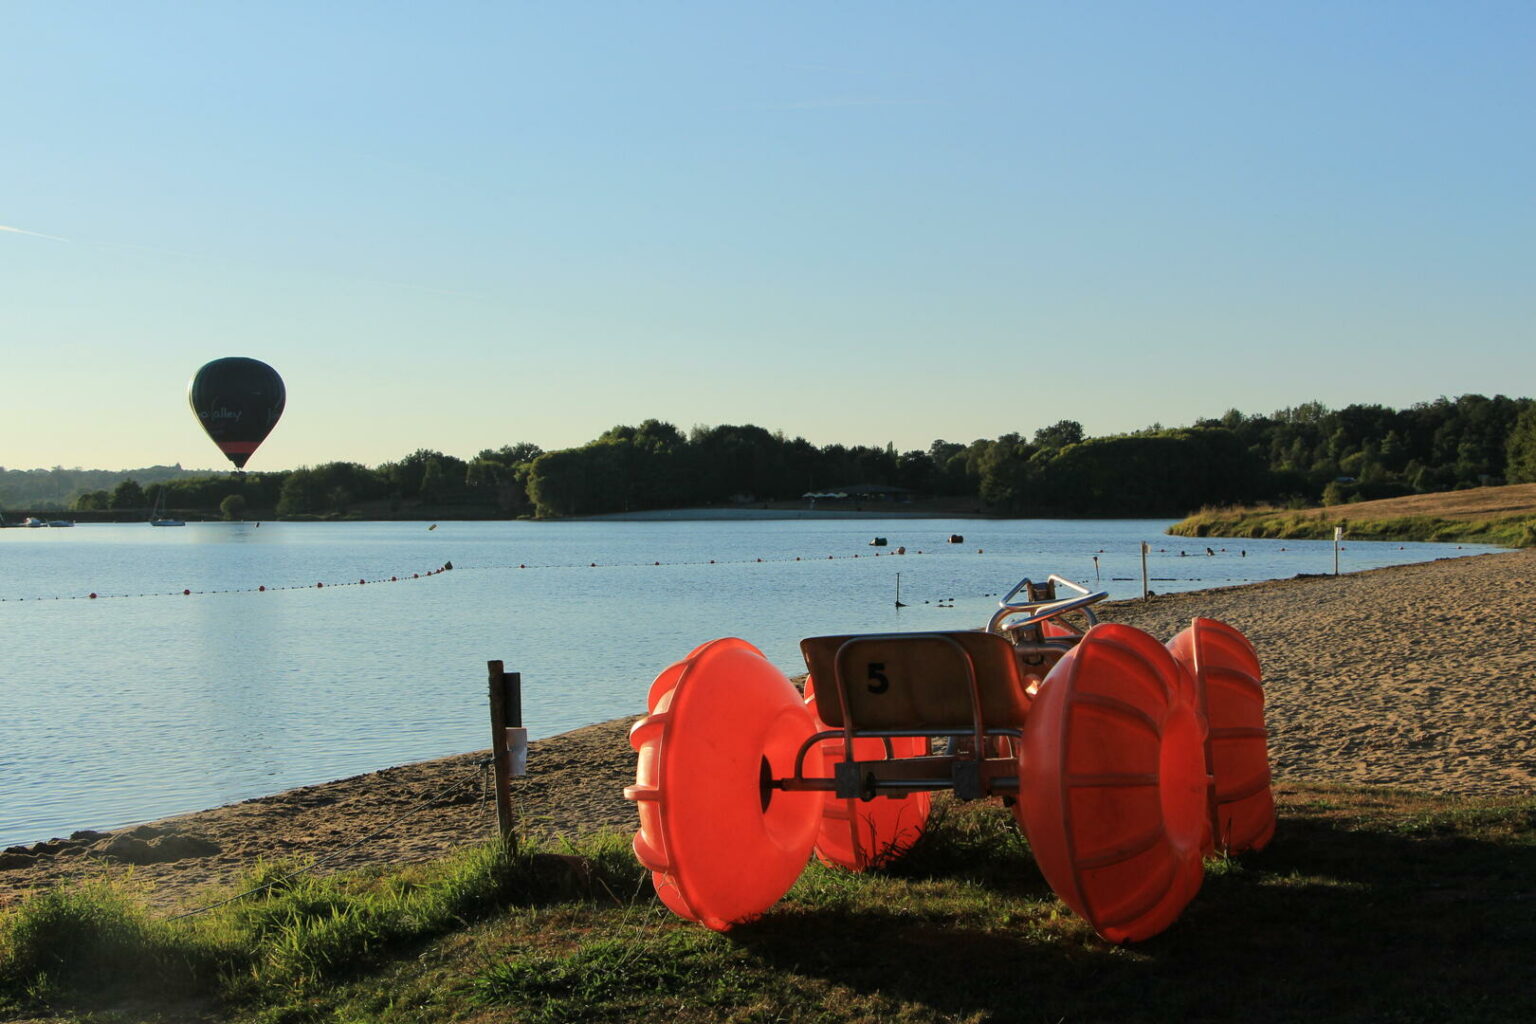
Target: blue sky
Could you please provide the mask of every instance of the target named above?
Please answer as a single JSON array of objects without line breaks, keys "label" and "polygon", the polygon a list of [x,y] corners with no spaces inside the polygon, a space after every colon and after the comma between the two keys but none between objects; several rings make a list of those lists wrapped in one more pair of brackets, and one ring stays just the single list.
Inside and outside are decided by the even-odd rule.
[{"label": "blue sky", "polygon": [[342,459],[373,465],[427,446],[460,456],[526,439],[549,449],[582,443],[618,422],[753,423],[814,441],[923,447],[936,438],[965,442],[1075,418],[1093,435],[1317,401],[1401,406],[1447,394],[1536,394],[1536,5],[1527,2],[1231,3],[69,3],[10,0],[0,6],[0,381],[0,466],[222,465],[185,403],[186,381],[208,359],[239,354],[269,361],[288,381],[288,412],[248,469],[278,469]]}]

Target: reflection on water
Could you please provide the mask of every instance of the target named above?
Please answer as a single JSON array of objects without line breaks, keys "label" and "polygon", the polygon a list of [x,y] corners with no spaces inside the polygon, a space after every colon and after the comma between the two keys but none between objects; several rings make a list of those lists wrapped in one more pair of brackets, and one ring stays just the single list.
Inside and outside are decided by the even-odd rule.
[{"label": "reflection on water", "polygon": [[[799,673],[798,639],[819,633],[976,627],[984,624],[999,595],[1021,576],[1056,572],[1094,584],[1121,598],[1140,595],[1140,542],[1150,541],[1153,590],[1172,591],[1333,571],[1329,542],[1238,541],[1207,544],[1163,536],[1163,521],[772,520],[730,522],[441,523],[267,524],[194,524],[173,531],[138,525],[0,531],[0,846],[139,821],[488,745],[484,662],[498,658],[523,675],[525,718],[535,738],[641,710],[647,685],[657,672],[705,639],[736,634],[756,644],[788,673]],[[1342,556],[1345,571],[1480,551],[1486,547],[1350,543]],[[905,609],[894,607],[898,572]],[[450,561],[454,571],[425,576]]]}]

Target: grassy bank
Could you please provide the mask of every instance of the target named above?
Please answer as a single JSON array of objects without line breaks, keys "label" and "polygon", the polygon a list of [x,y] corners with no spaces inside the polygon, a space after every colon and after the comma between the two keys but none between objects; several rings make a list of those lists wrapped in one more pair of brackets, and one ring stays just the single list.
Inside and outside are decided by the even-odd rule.
[{"label": "grassy bank", "polygon": [[1536,484],[1515,484],[1430,493],[1304,509],[1252,508],[1206,508],[1174,525],[1169,532],[1179,536],[1294,539],[1331,539],[1336,527],[1343,526],[1349,537],[1365,540],[1431,541],[1457,543],[1482,543],[1513,547],[1536,546]]},{"label": "grassy bank", "polygon": [[1523,515],[1493,519],[1453,519],[1427,515],[1380,518],[1361,518],[1351,512],[1352,506],[1344,505],[1321,510],[1298,511],[1277,509],[1204,509],[1169,527],[1169,534],[1191,537],[1302,539],[1332,539],[1336,527],[1343,527],[1348,537],[1363,540],[1423,541],[1490,544],[1511,547],[1536,546],[1536,519]]},{"label": "grassy bank", "polygon": [[[1174,928],[1147,943],[1121,949],[1103,944],[1050,894],[1006,813],[993,805],[940,802],[938,820],[918,848],[892,871],[858,876],[813,865],[767,918],[722,936],[682,922],[657,905],[622,836],[596,838],[571,851],[582,859],[530,854],[512,859],[491,846],[428,867],[284,881],[261,894],[182,920],[153,919],[125,890],[105,888],[39,897],[0,918],[0,1018],[49,1013],[95,1022],[221,1020],[260,1022],[634,1021],[1161,1021],[1169,1019],[1511,1021],[1536,1018],[1536,990],[1527,979],[1536,926],[1530,907],[1536,873],[1536,800],[1432,798],[1400,791],[1289,784],[1280,788],[1282,825],[1269,851],[1210,863],[1205,886]],[[282,869],[267,864],[247,884],[278,879]]]}]

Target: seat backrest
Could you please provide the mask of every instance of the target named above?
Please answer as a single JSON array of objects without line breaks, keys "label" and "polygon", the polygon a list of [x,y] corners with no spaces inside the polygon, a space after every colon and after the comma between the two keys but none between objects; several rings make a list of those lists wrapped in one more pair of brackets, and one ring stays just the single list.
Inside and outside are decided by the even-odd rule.
[{"label": "seat backrest", "polygon": [[817,714],[828,726],[840,728],[845,724],[837,692],[839,673],[848,698],[849,711],[855,729],[969,729],[974,725],[968,683],[968,667],[975,672],[984,726],[1021,728],[1028,704],[1023,681],[1011,644],[999,635],[974,631],[923,632],[810,637],[801,641],[802,653],[815,685]]}]

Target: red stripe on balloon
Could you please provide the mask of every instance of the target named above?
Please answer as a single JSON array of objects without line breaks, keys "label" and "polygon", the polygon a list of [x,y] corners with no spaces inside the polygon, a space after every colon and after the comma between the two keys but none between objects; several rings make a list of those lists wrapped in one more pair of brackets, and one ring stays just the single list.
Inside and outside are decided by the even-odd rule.
[{"label": "red stripe on balloon", "polygon": [[225,454],[253,454],[261,442],[243,441],[226,441],[217,443],[219,447]]}]

